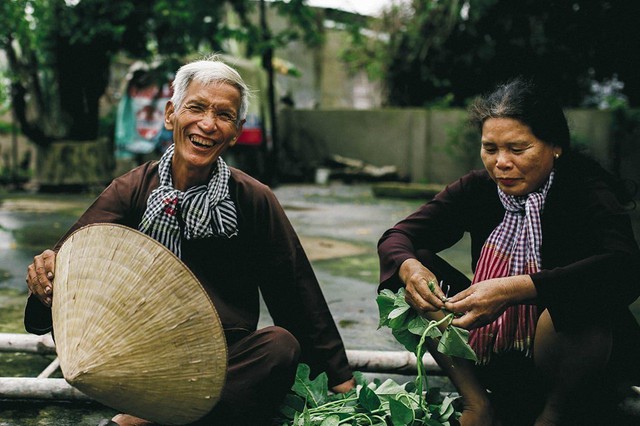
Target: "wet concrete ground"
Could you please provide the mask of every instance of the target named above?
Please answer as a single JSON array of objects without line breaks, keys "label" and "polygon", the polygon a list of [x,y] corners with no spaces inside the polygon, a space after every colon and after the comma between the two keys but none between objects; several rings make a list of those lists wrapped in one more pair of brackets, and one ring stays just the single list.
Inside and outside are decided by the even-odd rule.
[{"label": "wet concrete ground", "polygon": [[[378,268],[376,241],[385,230],[417,208],[423,200],[378,199],[373,196],[370,185],[363,184],[349,185],[332,183],[328,186],[308,185],[283,185],[274,190],[296,230],[310,258],[347,349],[390,350],[403,350],[387,329],[377,330],[378,312],[375,302]],[[1,330],[12,332],[21,331],[21,310],[19,293],[27,294],[24,285],[25,269],[33,255],[52,245],[91,201],[93,197],[61,196],[54,198],[21,198],[15,201],[12,197],[2,196],[0,207],[0,308],[11,308],[2,320],[10,323]],[[102,417],[110,415],[112,411],[103,407],[0,402],[0,426],[37,425],[93,425]],[[443,253],[444,257],[464,272],[470,273],[469,242],[465,238],[456,246]],[[17,376],[26,374],[15,369],[30,363],[18,357],[11,362],[16,366],[0,365],[0,376]],[[640,211],[634,213],[636,232],[640,231]],[[271,323],[263,307],[262,326]]]},{"label": "wet concrete ground", "polygon": [[[283,186],[274,190],[301,238],[308,255],[311,259],[326,298],[340,331],[347,349],[388,350],[404,350],[391,335],[388,329],[377,330],[379,317],[375,301],[378,275],[377,241],[385,230],[412,212],[422,203],[418,200],[378,199],[373,196],[370,185],[350,185],[335,184],[328,186],[307,185]],[[315,261],[315,246],[305,245],[306,237],[320,237],[329,245],[337,241],[347,242],[361,249],[360,254],[356,254],[349,260],[349,252],[337,253],[332,261]],[[462,268],[470,269],[465,260],[459,255],[466,252],[467,241],[463,241],[460,245],[446,254]]]},{"label": "wet concrete ground", "polygon": [[[413,211],[421,202],[391,199],[381,200],[373,197],[370,185],[352,185],[332,184],[327,186],[307,185],[283,185],[274,190],[298,234],[312,263],[347,349],[403,350],[387,330],[377,330],[378,312],[375,302],[378,267],[376,244],[379,237],[390,226]],[[6,310],[4,332],[22,332],[22,295],[26,296],[24,281],[26,268],[34,255],[51,246],[89,204],[94,196],[18,197],[4,195],[0,207],[0,305],[12,303],[12,313]],[[99,406],[71,406],[67,404],[52,404],[18,403],[5,401],[0,403],[0,426],[37,425],[91,425],[112,414],[112,410]],[[40,356],[4,356],[4,364],[0,366],[0,376],[34,376],[51,361]],[[263,306],[262,326],[272,322]]]}]

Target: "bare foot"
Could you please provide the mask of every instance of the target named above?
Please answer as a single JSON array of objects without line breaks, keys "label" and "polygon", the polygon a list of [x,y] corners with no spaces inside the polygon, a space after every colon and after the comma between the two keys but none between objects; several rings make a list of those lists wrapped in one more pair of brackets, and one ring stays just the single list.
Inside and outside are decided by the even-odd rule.
[{"label": "bare foot", "polygon": [[143,419],[133,416],[125,414],[118,414],[111,419],[115,422],[120,426],[146,426],[153,425],[153,423]]}]

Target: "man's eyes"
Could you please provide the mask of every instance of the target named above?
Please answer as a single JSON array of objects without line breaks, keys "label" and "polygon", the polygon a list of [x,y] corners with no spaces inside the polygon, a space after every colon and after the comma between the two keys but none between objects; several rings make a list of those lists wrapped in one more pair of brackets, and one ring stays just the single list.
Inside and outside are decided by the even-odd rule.
[{"label": "man's eyes", "polygon": [[[226,111],[221,111],[219,112],[214,112],[214,116],[219,119],[225,121],[236,121],[236,116],[232,112]],[[208,108],[202,105],[194,104],[185,105],[185,109],[191,112],[196,113],[202,113],[208,110]]]}]

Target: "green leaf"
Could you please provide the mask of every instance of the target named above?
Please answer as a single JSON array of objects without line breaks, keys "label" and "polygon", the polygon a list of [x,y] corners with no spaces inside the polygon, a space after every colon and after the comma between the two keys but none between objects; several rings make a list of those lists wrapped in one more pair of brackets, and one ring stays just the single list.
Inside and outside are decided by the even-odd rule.
[{"label": "green leaf", "polygon": [[281,405],[279,410],[282,415],[289,419],[295,418],[296,413],[304,412],[303,411],[305,407],[305,402],[300,396],[288,393],[285,397]]},{"label": "green leaf", "polygon": [[391,419],[394,426],[404,426],[413,424],[414,417],[413,410],[406,405],[402,402],[395,399],[389,399],[389,406],[391,415]]},{"label": "green leaf", "polygon": [[420,339],[417,335],[413,334],[405,329],[396,330],[398,329],[392,329],[392,333],[396,340],[404,346],[408,350],[414,353],[416,352],[418,344]]},{"label": "green leaf", "polygon": [[397,396],[395,395],[406,393],[404,386],[397,383],[391,379],[388,379],[384,382],[374,390],[375,394],[379,396],[382,400],[388,400],[392,396]]},{"label": "green leaf", "polygon": [[379,311],[380,320],[379,321],[379,328],[388,325],[388,315],[394,308],[395,295],[390,289],[385,289],[380,292],[376,299]]},{"label": "green leaf", "polygon": [[338,426],[340,422],[340,416],[336,415],[331,415],[323,420],[320,424],[320,426]]},{"label": "green leaf", "polygon": [[467,330],[453,326],[449,326],[445,331],[441,338],[437,349],[440,352],[447,355],[468,359],[473,361],[477,361],[477,357],[475,353],[468,343],[469,332]]},{"label": "green leaf", "polygon": [[328,394],[328,379],[326,373],[321,373],[313,380],[309,379],[310,370],[309,366],[303,363],[300,363],[297,370],[295,380],[292,388],[294,392],[307,401],[307,404],[314,408],[322,404],[327,400]]},{"label": "green leaf", "polygon": [[429,323],[427,319],[421,316],[417,315],[407,323],[407,329],[413,334],[420,336],[423,334]]},{"label": "green leaf", "polygon": [[368,384],[367,378],[365,376],[362,372],[358,371],[354,371],[353,374],[354,377],[357,385],[367,386]]},{"label": "green leaf", "polygon": [[379,409],[381,405],[381,401],[374,391],[367,387],[362,387],[358,396],[358,400],[359,404],[369,412],[373,412]]},{"label": "green leaf", "polygon": [[407,303],[406,298],[406,291],[403,287],[395,294],[394,301],[394,306],[398,308],[403,308],[405,307],[410,308],[410,305]]},{"label": "green leaf", "polygon": [[[393,330],[407,330],[407,318],[409,314],[409,308],[397,308],[393,310],[390,314],[389,321],[389,327]],[[398,313],[398,315],[395,315],[392,319],[391,315]]]},{"label": "green leaf", "polygon": [[390,312],[388,316],[389,320],[392,320],[397,318],[404,314],[406,314],[410,308],[407,304],[406,306],[401,306],[394,309]]},{"label": "green leaf", "polygon": [[446,420],[454,413],[454,411],[453,402],[459,397],[452,397],[448,395],[447,395],[442,402],[440,406],[439,412],[442,418]]}]

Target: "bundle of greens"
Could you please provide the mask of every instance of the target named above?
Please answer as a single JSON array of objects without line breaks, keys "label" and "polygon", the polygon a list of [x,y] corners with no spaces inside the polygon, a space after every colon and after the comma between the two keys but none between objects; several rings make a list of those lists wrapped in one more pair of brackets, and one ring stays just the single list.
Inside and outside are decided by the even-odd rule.
[{"label": "bundle of greens", "polygon": [[[454,406],[455,397],[442,395],[438,388],[429,389],[422,359],[425,352],[424,344],[426,338],[439,339],[438,351],[448,355],[476,360],[475,354],[468,344],[468,331],[450,325],[455,315],[449,312],[440,321],[429,321],[421,316],[406,303],[404,288],[395,293],[384,289],[377,298],[380,317],[379,327],[388,326],[394,336],[406,349],[414,353],[417,359],[417,375],[415,380],[401,385],[390,379],[381,382],[378,378],[369,383],[359,371],[354,374],[358,386],[345,394],[332,394],[328,389],[327,377],[324,372],[312,380],[309,376],[310,370],[306,364],[300,364],[292,390],[286,397],[280,409],[281,426],[335,426],[339,425],[400,426],[449,426],[461,416]],[[446,326],[444,333],[439,330],[440,324]]]}]

